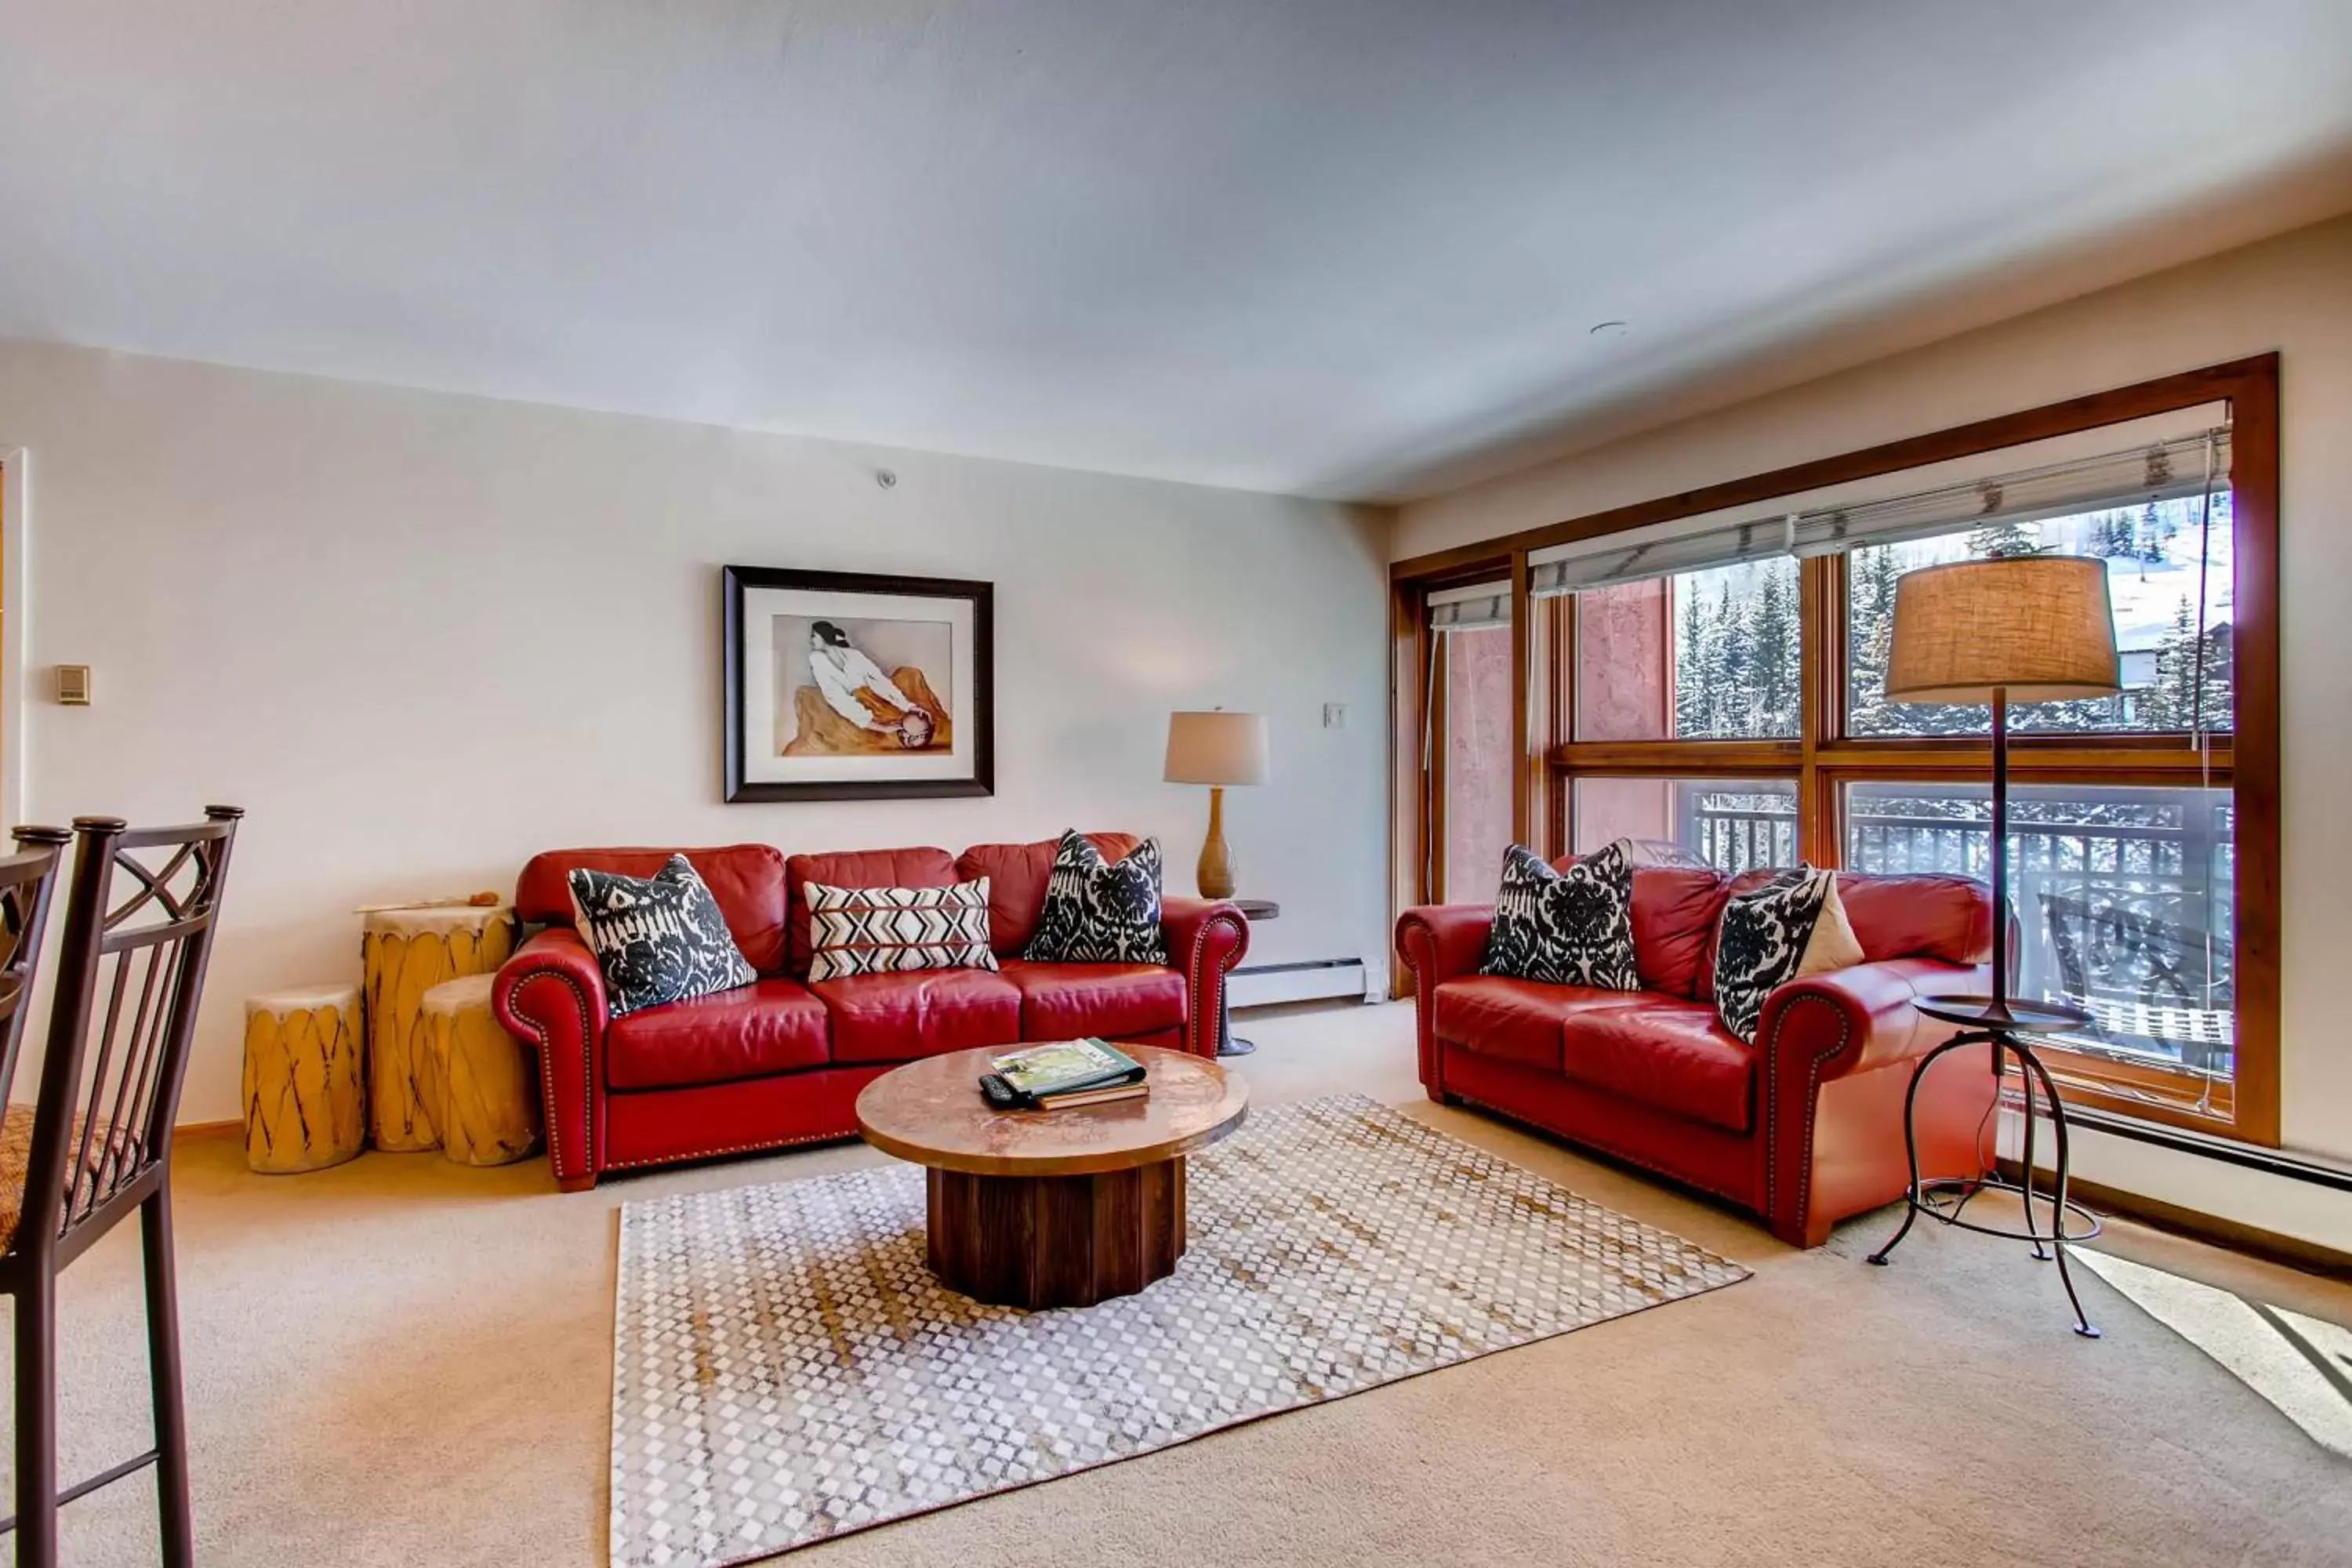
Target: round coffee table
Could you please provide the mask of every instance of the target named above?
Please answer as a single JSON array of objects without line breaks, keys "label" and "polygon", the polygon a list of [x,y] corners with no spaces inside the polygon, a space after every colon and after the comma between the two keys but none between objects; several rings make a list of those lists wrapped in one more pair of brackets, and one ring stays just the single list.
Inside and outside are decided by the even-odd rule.
[{"label": "round coffee table", "polygon": [[1138,1290],[1171,1272],[1185,1248],[1185,1156],[1239,1127],[1246,1112],[1247,1089],[1211,1060],[1162,1047],[1120,1046],[1146,1066],[1150,1092],[1144,1098],[1064,1110],[997,1111],[982,1099],[976,1081],[1005,1047],[961,1050],[907,1064],[869,1083],[856,1104],[860,1133],[878,1150],[928,1167],[928,1262],[941,1283],[983,1302],[1034,1309],[1086,1305]]}]

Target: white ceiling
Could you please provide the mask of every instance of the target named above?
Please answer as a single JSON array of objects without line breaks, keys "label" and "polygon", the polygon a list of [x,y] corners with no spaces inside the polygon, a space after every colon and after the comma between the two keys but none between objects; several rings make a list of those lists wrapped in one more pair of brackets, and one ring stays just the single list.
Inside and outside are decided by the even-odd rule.
[{"label": "white ceiling", "polygon": [[[1874,355],[2352,206],[2352,4],[2336,0],[670,0],[0,1],[0,334],[1257,489],[1370,499],[1406,496]],[[1613,342],[1587,330],[1614,317],[1633,328]]]}]

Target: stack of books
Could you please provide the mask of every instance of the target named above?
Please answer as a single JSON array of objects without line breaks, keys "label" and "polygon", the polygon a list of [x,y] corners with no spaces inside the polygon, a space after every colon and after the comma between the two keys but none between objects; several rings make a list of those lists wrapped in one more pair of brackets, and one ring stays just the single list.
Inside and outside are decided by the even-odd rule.
[{"label": "stack of books", "polygon": [[979,1079],[984,1098],[999,1109],[1057,1109],[1140,1098],[1149,1093],[1145,1067],[1139,1061],[1096,1037],[1026,1047],[990,1059],[993,1070]]}]

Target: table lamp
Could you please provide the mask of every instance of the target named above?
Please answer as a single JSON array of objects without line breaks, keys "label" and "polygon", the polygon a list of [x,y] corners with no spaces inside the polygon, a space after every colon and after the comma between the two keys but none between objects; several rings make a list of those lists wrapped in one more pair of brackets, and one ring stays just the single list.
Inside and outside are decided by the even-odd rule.
[{"label": "table lamp", "polygon": [[1263,714],[1207,710],[1171,713],[1163,776],[1171,782],[1211,786],[1208,830],[1197,868],[1198,889],[1203,898],[1229,899],[1235,889],[1231,856],[1223,834],[1222,798],[1224,786],[1263,784],[1267,775],[1267,727]]},{"label": "table lamp", "polygon": [[[2120,689],[2105,563],[2098,558],[2034,555],[1962,562],[1912,572],[1897,579],[1885,692],[1890,700],[1915,703],[1991,703],[1990,864],[1993,911],[1991,995],[1919,996],[1913,1004],[1921,1016],[1957,1026],[1962,1031],[1916,1061],[1904,1112],[1910,1179],[1901,1228],[1867,1261],[1883,1266],[1920,1214],[1986,1234],[2032,1241],[2037,1257],[2054,1256],[2080,1336],[2096,1339],[2066,1269],[2066,1247],[2098,1235],[2098,1219],[2070,1201],[2068,1130],[2057,1087],[2025,1037],[2088,1026],[2090,1015],[2065,1004],[2012,996],[2008,939],[2007,848],[2008,702],[2101,698]],[[2003,1074],[2005,1055],[2014,1057],[2023,1096],[2021,1181],[1981,1175],[1921,1179],[1914,1115],[1916,1083],[1939,1058],[1956,1049],[1990,1044],[1996,1078]],[[2055,1145],[2050,1230],[2038,1228],[2033,1184],[2036,1084],[2048,1102]],[[1984,1188],[2009,1191],[2021,1200],[2025,1227],[2016,1230],[1961,1218],[1969,1200]],[[1959,1194],[1948,1204],[1933,1201],[1940,1192]],[[2069,1215],[2082,1219],[2084,1228],[2069,1229]]]}]

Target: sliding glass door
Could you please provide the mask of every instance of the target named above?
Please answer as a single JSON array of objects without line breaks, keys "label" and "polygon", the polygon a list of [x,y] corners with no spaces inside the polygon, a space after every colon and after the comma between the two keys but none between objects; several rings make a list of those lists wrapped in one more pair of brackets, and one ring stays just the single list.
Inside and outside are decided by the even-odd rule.
[{"label": "sliding glass door", "polygon": [[1430,678],[1425,756],[1432,811],[1428,882],[1435,902],[1489,900],[1496,894],[1502,858],[1514,836],[1513,763],[1517,745],[1513,721],[1513,647],[1509,582],[1505,580],[1433,594],[1428,609]]}]

